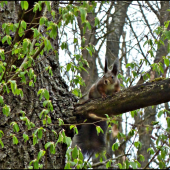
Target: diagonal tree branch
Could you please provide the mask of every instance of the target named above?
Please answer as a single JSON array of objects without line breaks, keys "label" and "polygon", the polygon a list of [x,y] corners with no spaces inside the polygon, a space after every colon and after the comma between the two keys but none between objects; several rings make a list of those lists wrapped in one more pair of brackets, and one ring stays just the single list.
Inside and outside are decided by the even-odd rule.
[{"label": "diagonal tree branch", "polygon": [[104,102],[101,98],[90,101],[91,102],[88,101],[83,104],[79,104],[75,105],[75,114],[78,115],[83,115],[88,118],[91,114],[95,114],[99,117],[105,117],[105,114],[108,114],[110,116],[118,115],[123,113],[145,107],[159,104],[164,103],[170,101],[170,78],[163,80],[159,81],[159,79],[157,79],[153,82],[147,82],[147,83],[131,87],[124,90],[116,93],[112,96],[108,96],[108,97]]},{"label": "diagonal tree branch", "polygon": [[160,22],[160,16],[158,12],[159,11],[156,11],[150,3],[149,1],[145,1],[145,2],[155,14]]}]

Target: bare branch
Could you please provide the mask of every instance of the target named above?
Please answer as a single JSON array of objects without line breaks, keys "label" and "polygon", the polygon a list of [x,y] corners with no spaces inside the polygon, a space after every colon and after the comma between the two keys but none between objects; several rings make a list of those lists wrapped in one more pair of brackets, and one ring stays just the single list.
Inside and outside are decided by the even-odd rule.
[{"label": "bare branch", "polygon": [[159,153],[164,144],[165,143],[163,143],[160,148],[159,148],[155,154],[152,158],[147,164],[144,168],[145,170],[153,160]]},{"label": "bare branch", "polygon": [[150,32],[154,39],[156,39],[156,38],[153,33],[149,23],[148,24],[148,20],[147,20],[145,15],[144,14],[143,10],[139,2],[138,0],[138,2],[139,6],[143,17],[150,31]]},{"label": "bare branch", "polygon": [[117,156],[119,157],[112,158],[102,162],[98,162],[92,165],[93,168],[96,167],[103,165],[105,165],[108,161],[113,160],[117,160],[122,157],[125,156],[132,155],[130,154],[125,154],[121,155]]},{"label": "bare branch", "polygon": [[155,10],[152,6],[149,1],[145,1],[145,2],[155,14],[160,22],[160,16],[158,12],[158,11]]},{"label": "bare branch", "polygon": [[149,64],[150,66],[151,64],[147,58],[146,58],[145,54],[144,54],[139,42],[138,38],[133,28],[130,20],[128,16],[127,17],[128,21],[129,19],[129,24],[132,31],[138,43],[139,48],[143,56],[147,61]]}]

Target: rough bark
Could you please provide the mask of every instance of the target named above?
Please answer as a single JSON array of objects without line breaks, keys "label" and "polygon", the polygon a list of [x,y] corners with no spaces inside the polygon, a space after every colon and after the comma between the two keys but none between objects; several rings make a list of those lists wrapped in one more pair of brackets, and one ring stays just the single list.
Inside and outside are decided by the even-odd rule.
[{"label": "rough bark", "polygon": [[105,114],[108,114],[110,116],[118,115],[123,113],[145,107],[159,104],[164,103],[170,101],[170,90],[169,92],[170,84],[170,79],[160,81],[150,82],[144,84],[131,87],[124,90],[116,93],[111,96],[108,96],[107,100],[98,99],[88,102],[83,105],[77,105],[75,109],[75,114],[81,114],[87,116],[91,113],[93,113],[100,117],[105,117],[104,113]]},{"label": "rough bark", "polygon": [[[22,168],[22,169],[26,168],[27,169],[30,162],[36,158],[40,149],[44,150],[45,143],[52,141],[56,142],[58,138],[50,131],[55,130],[58,134],[63,127],[59,126],[57,118],[61,118],[66,123],[73,123],[74,121],[72,117],[73,107],[73,101],[76,101],[74,96],[68,91],[68,87],[67,85],[60,75],[59,64],[54,52],[49,53],[51,54],[45,54],[41,59],[41,56],[34,67],[34,70],[37,76],[37,80],[34,87],[31,87],[27,85],[19,85],[23,89],[24,97],[15,96],[11,93],[4,95],[4,103],[10,105],[11,111],[10,115],[7,117],[1,113],[0,128],[4,133],[2,140],[4,144],[4,149],[0,148],[0,168],[3,169],[11,168],[15,169]],[[65,165],[65,155],[67,147],[65,144],[58,144],[56,148],[56,154],[51,154],[49,149],[47,150],[45,155],[40,161],[44,166],[44,168],[55,169],[63,169]],[[46,127],[42,124],[42,120],[40,120],[39,115],[44,107],[42,103],[45,100],[40,101],[37,95],[37,91],[42,88],[47,89],[50,95],[50,99],[52,102],[54,108],[53,112],[49,114],[52,120],[52,124]],[[39,140],[37,144],[33,145],[32,134],[38,127],[42,127],[46,129],[46,132],[43,133],[43,137]],[[24,122],[20,120],[20,116],[23,116],[20,112],[21,110],[25,112],[29,120],[35,124],[35,128],[28,130]],[[13,127],[9,125],[12,122],[17,122],[21,131],[13,133]],[[58,40],[50,39],[51,43],[54,49],[58,51]],[[46,66],[51,66],[54,76],[52,77],[46,72],[44,72]],[[10,134],[15,134],[19,141],[18,145],[13,145],[12,136],[11,138]],[[22,134],[27,133],[30,139],[25,143]],[[68,136],[73,136],[72,131],[66,130]],[[6,19],[3,19],[3,22],[8,22],[9,15],[5,15]],[[14,18],[14,22],[16,19],[16,15],[12,15],[11,18]],[[0,18],[4,17],[2,10]],[[5,48],[5,50],[9,50],[9,48]],[[54,4],[57,2],[53,2]],[[15,11],[16,13],[19,11]]]}]

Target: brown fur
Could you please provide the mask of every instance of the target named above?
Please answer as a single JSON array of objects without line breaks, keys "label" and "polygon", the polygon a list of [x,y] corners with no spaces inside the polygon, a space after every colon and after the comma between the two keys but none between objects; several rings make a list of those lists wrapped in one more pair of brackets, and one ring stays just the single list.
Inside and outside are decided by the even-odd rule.
[{"label": "brown fur", "polygon": [[118,66],[116,62],[115,62],[113,66],[113,69],[111,70],[106,69],[104,70],[108,72],[105,72],[104,76],[97,81],[97,83],[93,84],[89,91],[89,98],[92,99],[98,98],[102,97],[104,99],[108,96],[106,95],[111,95],[116,92],[120,91],[120,82],[117,77],[118,69],[117,71],[118,67]]},{"label": "brown fur", "polygon": [[[88,155],[102,152],[105,148],[105,138],[107,127],[107,123],[104,118],[99,117],[93,113],[90,113],[87,122],[94,122],[94,118],[96,120],[104,120],[93,124],[87,124],[81,125],[81,127],[78,134],[74,136],[72,146],[73,148],[76,144],[81,148],[83,155],[88,154]],[[105,60],[105,73],[103,77],[99,79],[96,83],[92,85],[88,93],[87,92],[87,97],[86,102],[90,99],[94,99],[102,97],[104,99],[108,96],[106,95],[111,95],[116,92],[120,91],[120,83],[117,77],[118,69],[118,59],[113,65],[112,70],[107,69],[107,60]],[[96,127],[96,126],[100,126],[102,128],[104,133],[97,134]],[[112,135],[117,135],[117,130],[114,126],[112,130],[116,130],[114,134]]]}]

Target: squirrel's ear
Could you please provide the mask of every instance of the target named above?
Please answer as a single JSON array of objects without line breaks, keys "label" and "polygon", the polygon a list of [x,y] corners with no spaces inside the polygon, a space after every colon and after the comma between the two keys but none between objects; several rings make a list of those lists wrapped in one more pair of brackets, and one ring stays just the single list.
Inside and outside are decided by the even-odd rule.
[{"label": "squirrel's ear", "polygon": [[119,74],[118,73],[119,65],[119,60],[117,58],[113,65],[112,73],[115,75]]},{"label": "squirrel's ear", "polygon": [[104,70],[106,74],[108,70],[108,62],[106,56],[105,58],[105,67]]}]

